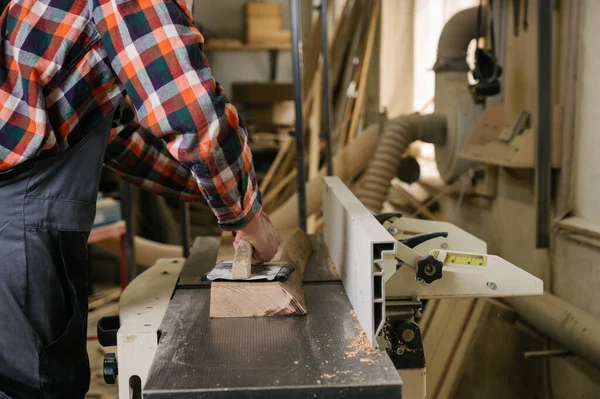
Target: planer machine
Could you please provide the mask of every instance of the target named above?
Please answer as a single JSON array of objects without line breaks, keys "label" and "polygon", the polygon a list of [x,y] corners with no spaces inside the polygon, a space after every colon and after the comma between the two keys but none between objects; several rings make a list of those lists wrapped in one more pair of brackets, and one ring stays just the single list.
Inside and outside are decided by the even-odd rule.
[{"label": "planer machine", "polygon": [[307,314],[303,316],[210,319],[209,315],[211,284],[202,277],[216,265],[220,239],[215,237],[197,237],[188,259],[162,259],[135,279],[123,292],[119,304],[119,315],[102,319],[98,324],[98,337],[103,346],[117,346],[117,353],[108,353],[103,362],[106,383],[118,383],[120,399],[203,398],[364,398],[425,398],[425,356],[418,322],[422,314],[423,300],[436,298],[524,296],[543,294],[543,284],[541,280],[499,257],[487,254],[486,243],[449,223],[406,218],[398,214],[372,215],[337,177],[325,177],[323,184],[324,233],[310,236],[313,249],[304,270],[303,283]]}]

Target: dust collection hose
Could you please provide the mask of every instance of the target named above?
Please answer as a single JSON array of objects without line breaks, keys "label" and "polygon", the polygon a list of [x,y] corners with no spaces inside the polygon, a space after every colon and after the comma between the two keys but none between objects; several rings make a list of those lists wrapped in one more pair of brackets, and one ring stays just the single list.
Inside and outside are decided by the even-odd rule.
[{"label": "dust collection hose", "polygon": [[391,180],[397,175],[402,155],[413,141],[419,140],[430,143],[439,144],[444,144],[446,139],[446,120],[445,116],[438,114],[421,115],[417,114],[410,114],[391,119],[386,123],[383,134],[380,139],[373,159],[366,170],[363,184],[357,192],[357,196],[362,203],[374,213],[379,213],[387,196]]}]

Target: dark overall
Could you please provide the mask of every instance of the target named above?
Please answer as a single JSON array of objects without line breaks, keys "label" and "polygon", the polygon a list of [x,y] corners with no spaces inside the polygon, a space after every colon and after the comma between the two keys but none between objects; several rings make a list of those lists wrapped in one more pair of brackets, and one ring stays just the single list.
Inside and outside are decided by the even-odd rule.
[{"label": "dark overall", "polygon": [[112,120],[109,116],[101,126],[94,129],[80,142],[59,155],[44,159],[28,161],[0,175],[0,398],[83,398],[89,386],[90,373],[86,347],[87,313],[87,239],[95,217],[97,194],[104,153]]}]

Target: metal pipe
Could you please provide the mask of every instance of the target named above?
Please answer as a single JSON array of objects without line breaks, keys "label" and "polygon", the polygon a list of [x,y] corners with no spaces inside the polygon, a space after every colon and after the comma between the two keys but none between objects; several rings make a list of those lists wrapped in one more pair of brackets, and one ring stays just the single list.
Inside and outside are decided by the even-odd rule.
[{"label": "metal pipe", "polygon": [[379,141],[375,155],[364,175],[364,181],[357,193],[358,199],[369,209],[375,213],[379,213],[388,194],[390,182],[397,174],[401,161],[401,156],[412,142],[419,140],[440,145],[446,141],[446,116],[438,114],[431,114],[425,115],[411,114],[403,115],[388,121]]},{"label": "metal pipe", "polygon": [[552,0],[539,0],[538,6],[538,102],[536,176],[536,212],[537,216],[536,229],[536,248],[548,248],[550,244],[551,176],[551,141],[552,101],[552,15],[553,11]]},{"label": "metal pipe", "polygon": [[323,131],[322,135],[325,140],[326,148],[326,159],[327,175],[332,177],[333,173],[332,153],[331,132],[331,124],[330,120],[331,112],[331,104],[329,76],[330,72],[329,67],[329,56],[327,22],[327,0],[321,0],[321,47],[322,53],[323,105]]},{"label": "metal pipe", "polygon": [[[474,7],[462,10],[452,16],[444,26],[439,38],[437,52],[437,57],[434,69],[435,73],[450,71],[468,72],[469,67],[466,61],[466,57],[469,44],[472,40],[476,38],[479,7]],[[480,32],[486,32],[488,25],[488,7],[483,7],[482,10]]]},{"label": "metal pipe", "polygon": [[569,350],[599,367],[600,364],[600,320],[577,307],[570,304],[556,296],[546,292],[542,296],[519,297],[504,298],[503,300],[515,309],[521,319],[544,335],[556,341]]},{"label": "metal pipe", "polygon": [[183,251],[183,255],[186,259],[189,257],[190,249],[190,237],[189,233],[190,229],[190,224],[189,203],[182,201],[180,201],[180,222],[181,236]]},{"label": "metal pipe", "polygon": [[134,258],[134,245],[133,222],[133,198],[131,185],[128,181],[123,181],[121,192],[122,210],[122,215],[125,222],[126,231],[125,234],[125,247],[127,270],[127,281],[130,282],[136,277],[136,272]]},{"label": "metal pipe", "polygon": [[290,0],[290,21],[292,37],[292,47],[293,65],[294,87],[295,113],[295,130],[297,170],[297,185],[298,207],[299,225],[302,230],[306,232],[306,201],[305,184],[304,161],[304,150],[303,141],[304,131],[303,127],[302,80],[302,68],[301,37],[299,15],[299,0]]}]

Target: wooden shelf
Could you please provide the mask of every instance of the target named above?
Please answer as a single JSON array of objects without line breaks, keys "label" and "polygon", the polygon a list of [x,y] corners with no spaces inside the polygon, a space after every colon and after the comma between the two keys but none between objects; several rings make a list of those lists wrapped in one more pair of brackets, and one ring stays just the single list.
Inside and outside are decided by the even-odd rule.
[{"label": "wooden shelf", "polygon": [[247,44],[235,39],[208,39],[205,44],[205,50],[208,51],[291,51],[291,43],[280,43],[258,44]]}]

